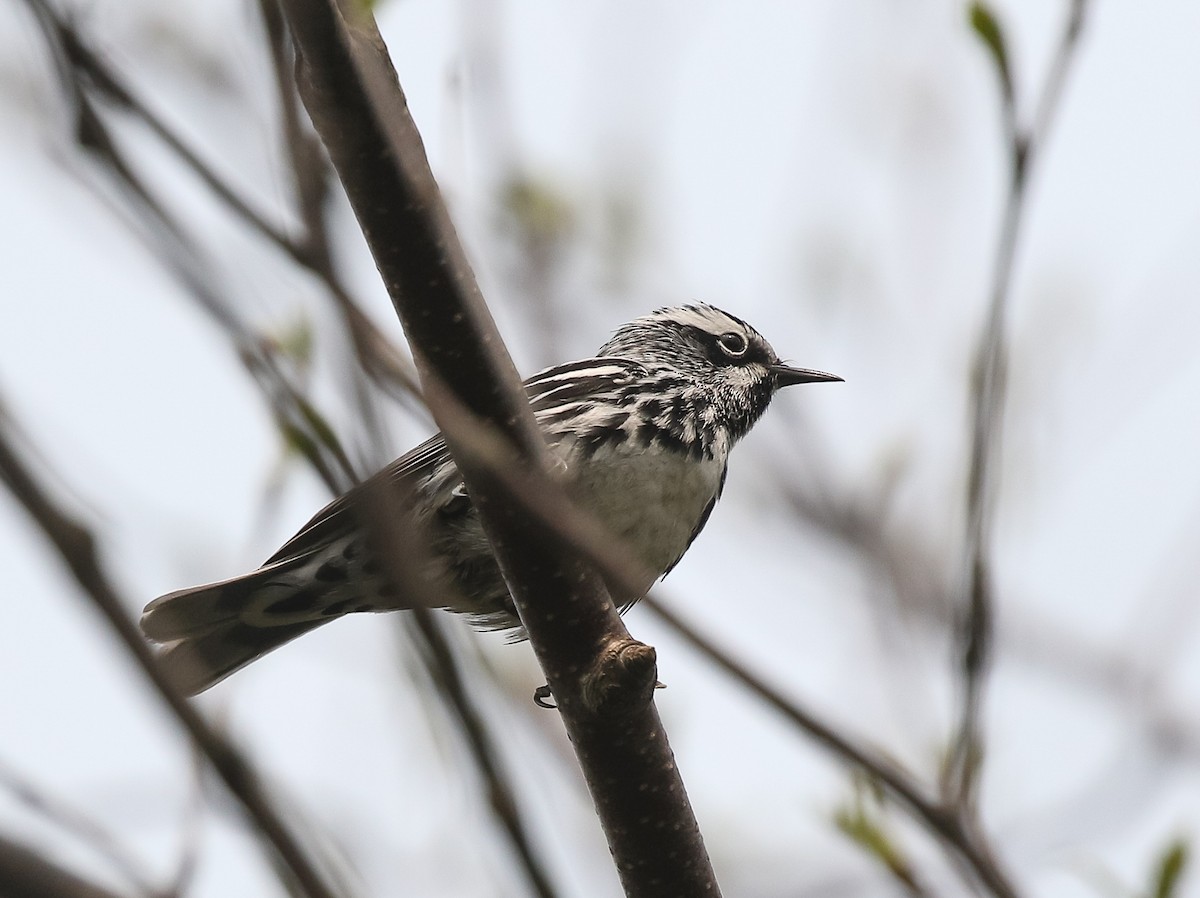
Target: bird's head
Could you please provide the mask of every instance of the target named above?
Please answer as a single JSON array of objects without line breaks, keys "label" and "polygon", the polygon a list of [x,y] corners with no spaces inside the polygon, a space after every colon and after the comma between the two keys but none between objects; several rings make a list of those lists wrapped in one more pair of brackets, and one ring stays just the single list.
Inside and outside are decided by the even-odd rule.
[{"label": "bird's head", "polygon": [[695,397],[700,415],[725,428],[734,440],[745,434],[766,409],[775,393],[786,385],[843,380],[836,375],[785,365],[765,338],[746,322],[707,303],[661,309],[623,325],[599,351],[600,356],[614,356],[672,369],[688,381],[688,393]]}]

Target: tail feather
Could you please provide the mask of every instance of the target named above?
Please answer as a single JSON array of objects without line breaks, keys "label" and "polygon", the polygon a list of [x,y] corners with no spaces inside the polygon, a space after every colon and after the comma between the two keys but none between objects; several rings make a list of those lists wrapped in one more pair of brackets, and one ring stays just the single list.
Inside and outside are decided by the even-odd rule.
[{"label": "tail feather", "polygon": [[173,681],[189,695],[203,691],[257,658],[354,608],[334,584],[322,584],[309,576],[310,559],[302,556],[274,563],[242,577],[169,593],[152,601],[144,611],[140,625],[147,637],[161,644],[160,661]]},{"label": "tail feather", "polygon": [[194,695],[209,688],[258,658],[333,618],[327,618],[275,627],[264,628],[235,621],[200,635],[174,641],[164,645],[159,655],[159,660],[169,679],[186,695]]},{"label": "tail feather", "polygon": [[202,635],[236,620],[241,608],[254,586],[246,581],[250,578],[237,579],[180,590],[162,596],[149,603],[144,610],[140,623],[143,631],[148,638],[162,643]]}]

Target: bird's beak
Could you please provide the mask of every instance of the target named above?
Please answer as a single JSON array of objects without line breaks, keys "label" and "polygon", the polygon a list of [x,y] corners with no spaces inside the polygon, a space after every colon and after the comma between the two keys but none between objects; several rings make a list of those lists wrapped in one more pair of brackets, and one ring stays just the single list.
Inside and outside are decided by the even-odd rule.
[{"label": "bird's beak", "polygon": [[806,383],[821,382],[843,382],[843,377],[811,369],[796,368],[782,364],[771,365],[770,371],[775,376],[777,388]]}]

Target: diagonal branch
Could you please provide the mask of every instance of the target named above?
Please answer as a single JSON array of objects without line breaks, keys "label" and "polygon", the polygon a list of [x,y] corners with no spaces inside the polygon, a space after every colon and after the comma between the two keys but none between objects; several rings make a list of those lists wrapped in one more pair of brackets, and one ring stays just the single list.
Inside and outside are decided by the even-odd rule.
[{"label": "diagonal branch", "polygon": [[898,804],[937,838],[995,898],[1017,898],[1018,893],[980,834],[965,824],[954,811],[931,798],[909,772],[879,753],[859,744],[811,711],[784,695],[735,659],[654,596],[649,596],[642,603],[709,661],[807,734],[842,763],[859,770],[883,788]]},{"label": "diagonal branch", "polygon": [[[143,122],[236,217],[322,280],[342,314],[365,370],[376,372],[376,382],[385,389],[398,383],[407,399],[418,392],[399,355],[343,289],[334,268],[325,215],[325,182],[330,172],[319,141],[301,126],[292,70],[287,63],[287,35],[274,0],[261,3],[282,112],[282,126],[305,235],[295,239],[268,222],[138,98],[116,70],[94,53],[73,25],[40,0],[27,0],[37,15],[48,44],[59,64],[60,79],[75,111],[78,134],[89,136],[83,146],[113,177],[131,201],[140,234],[230,338],[243,365],[265,397],[277,426],[335,495],[348,489],[360,478],[326,420],[289,381],[262,339],[253,334],[227,302],[195,271],[206,269],[198,251],[149,193],[108,132],[92,93]],[[433,682],[438,685],[477,763],[497,824],[507,837],[536,895],[548,898],[555,895],[519,811],[513,790],[497,760],[497,751],[463,683],[458,663],[439,629],[419,624],[427,618],[419,611],[412,622]],[[362,393],[363,416],[374,421],[369,395]],[[387,514],[370,515],[372,527],[382,529]]]},{"label": "diagonal branch", "polygon": [[28,470],[8,438],[13,423],[0,406],[0,478],[54,546],[83,590],[95,605],[230,792],[308,898],[336,898],[280,815],[254,770],[229,742],[219,735],[162,673],[148,644],[124,610],[129,605],[117,593],[98,558],[92,533],[59,507]]},{"label": "diagonal branch", "polygon": [[520,812],[517,797],[508,778],[499,764],[499,755],[495,743],[464,677],[457,657],[435,613],[425,609],[415,609],[410,613],[411,627],[419,638],[413,642],[425,651],[424,662],[448,709],[452,711],[485,785],[488,803],[494,817],[505,833],[534,893],[541,898],[552,898],[557,894]]},{"label": "diagonal branch", "polygon": [[48,858],[30,846],[0,834],[0,880],[5,898],[132,898],[94,882],[85,879]]},{"label": "diagonal branch", "polygon": [[[0,760],[0,788],[8,792],[25,807],[88,847],[107,861],[110,867],[123,878],[136,893],[144,898],[155,895],[157,891],[131,854],[106,828],[77,809],[40,788],[19,774]],[[7,881],[0,870],[0,884]]]},{"label": "diagonal branch", "polygon": [[[597,575],[549,529],[504,498],[487,466],[478,461],[446,408],[457,403],[500,433],[518,454],[521,466],[545,479],[548,466],[542,438],[449,219],[375,23],[361,5],[348,1],[341,10],[328,0],[283,0],[282,6],[297,48],[300,93],[338,172],[414,350],[427,397],[467,482],[581,763],[627,896],[719,894],[702,840],[652,700],[655,679],[653,650],[630,639]],[[617,685],[597,703],[588,687],[608,677]]]},{"label": "diagonal branch", "polygon": [[[25,0],[38,22],[58,64],[60,79],[75,108],[77,136],[83,147],[94,154],[168,226],[171,221],[124,160],[103,121],[93,95],[143,124],[220,202],[253,231],[313,275],[325,286],[341,314],[363,366],[382,388],[410,405],[418,392],[410,364],[363,312],[337,273],[329,246],[323,199],[328,165],[310,136],[300,128],[295,109],[294,87],[282,58],[278,17],[274,0],[262,0],[283,115],[284,141],[291,161],[297,200],[304,231],[298,238],[272,222],[201,157],[198,152],[145,103],[114,68],[92,50],[73,24],[43,0]],[[178,228],[169,228],[177,236]]]}]

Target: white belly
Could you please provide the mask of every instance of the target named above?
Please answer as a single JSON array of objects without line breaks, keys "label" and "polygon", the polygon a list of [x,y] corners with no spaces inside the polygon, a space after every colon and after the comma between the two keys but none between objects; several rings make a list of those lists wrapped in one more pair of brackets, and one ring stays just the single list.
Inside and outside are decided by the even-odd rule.
[{"label": "white belly", "polygon": [[615,447],[603,447],[584,464],[574,464],[571,451],[566,454],[568,469],[574,479],[571,490],[578,502],[635,552],[655,575],[642,587],[643,594],[685,551],[706,510],[720,489],[725,458],[695,460],[659,449],[633,451],[626,443]]}]

